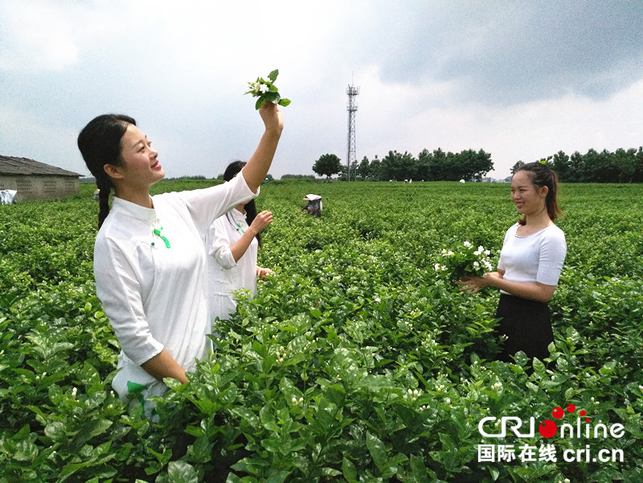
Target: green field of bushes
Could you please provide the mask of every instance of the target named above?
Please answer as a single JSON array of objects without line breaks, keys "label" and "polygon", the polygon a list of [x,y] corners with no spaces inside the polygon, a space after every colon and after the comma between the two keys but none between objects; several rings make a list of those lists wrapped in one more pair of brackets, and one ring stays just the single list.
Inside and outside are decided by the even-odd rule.
[{"label": "green field of bushes", "polygon": [[[147,420],[138,409],[129,412],[110,388],[120,347],[95,295],[92,261],[98,207],[92,196],[94,186],[82,183],[80,195],[62,200],[0,206],[0,482],[369,482],[643,482],[643,371],[643,231],[641,227],[643,184],[562,184],[560,202],[565,216],[557,222],[567,236],[568,253],[559,286],[550,304],[556,339],[550,359],[530,361],[519,355],[513,364],[492,361],[502,343],[493,336],[498,293],[491,291],[472,296],[460,293],[449,277],[435,270],[443,249],[452,250],[466,241],[489,250],[495,263],[507,228],[518,219],[507,184],[438,182],[430,183],[318,183],[306,180],[273,181],[262,186],[257,206],[274,212],[274,223],[265,230],[258,263],[275,271],[252,301],[243,298],[233,319],[217,325],[216,350],[208,360],[202,360],[186,385],[176,385],[156,403],[158,420]],[[551,418],[553,408],[571,405],[587,412],[590,427],[623,425],[621,437],[544,436],[486,438],[479,431],[482,418],[512,416],[538,422]],[[479,445],[516,446],[516,459],[484,462]],[[317,219],[299,211],[308,192],[323,195],[324,213]],[[210,180],[158,182],[155,192],[206,187]],[[554,458],[519,459],[521,446],[540,449],[544,444],[554,448]],[[587,456],[570,461],[564,457],[582,449]],[[595,457],[600,454],[615,455],[612,462]]]}]

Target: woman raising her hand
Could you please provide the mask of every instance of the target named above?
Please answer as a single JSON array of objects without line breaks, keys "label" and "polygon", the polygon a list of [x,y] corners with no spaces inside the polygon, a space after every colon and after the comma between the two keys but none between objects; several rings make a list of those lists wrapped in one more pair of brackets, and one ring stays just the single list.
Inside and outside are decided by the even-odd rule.
[{"label": "woman raising her hand", "polygon": [[[261,245],[261,231],[274,221],[271,211],[263,211],[257,214],[254,200],[241,203],[232,210],[219,218],[209,228],[206,239],[206,246],[208,253],[208,268],[210,311],[213,326],[218,318],[225,321],[236,309],[235,290],[245,289],[254,297],[257,292],[257,278],[262,280],[272,273],[270,269],[257,266],[258,250]],[[224,173],[224,182],[231,182],[247,163],[240,161],[236,161],[228,165]]]},{"label": "woman raising her hand", "polygon": [[[111,383],[123,402],[135,400],[143,403],[147,414],[152,410],[146,400],[150,396],[163,394],[167,389],[162,380],[167,377],[187,383],[186,372],[195,368],[195,359],[204,357],[208,351],[207,336],[211,328],[208,313],[206,261],[204,239],[208,228],[217,217],[257,195],[273,159],[283,128],[283,120],[279,107],[267,101],[259,111],[265,130],[255,151],[239,176],[231,182],[209,188],[150,196],[150,187],[165,175],[157,152],[132,118],[122,115],[101,115],[89,122],[78,136],[78,147],[100,190],[99,231],[95,242],[94,267],[97,294],[121,346],[118,365],[119,371]],[[109,196],[112,189],[114,193],[111,212],[109,205]]]},{"label": "woman raising her hand", "polygon": [[461,290],[476,293],[485,286],[499,289],[501,294],[496,316],[500,318],[498,332],[507,337],[500,360],[509,361],[517,351],[523,351],[529,357],[536,357],[542,360],[549,355],[548,346],[554,340],[548,304],[557,286],[567,250],[565,235],[555,224],[555,220],[561,213],[557,203],[558,184],[556,175],[547,165],[537,162],[524,165],[513,175],[511,183],[511,198],[523,218],[506,232],[497,271],[486,274],[482,277],[464,277],[458,284],[462,286]]}]

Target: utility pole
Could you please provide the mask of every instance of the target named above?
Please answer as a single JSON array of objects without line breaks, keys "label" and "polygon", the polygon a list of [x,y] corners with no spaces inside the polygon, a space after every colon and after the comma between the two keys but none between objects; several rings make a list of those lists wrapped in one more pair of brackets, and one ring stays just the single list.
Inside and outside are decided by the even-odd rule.
[{"label": "utility pole", "polygon": [[348,114],[348,130],[347,153],[347,181],[350,181],[351,166],[356,164],[356,152],[355,129],[355,114],[358,108],[357,105],[356,98],[359,93],[359,88],[349,85],[346,90],[348,97],[348,102],[347,106]]}]

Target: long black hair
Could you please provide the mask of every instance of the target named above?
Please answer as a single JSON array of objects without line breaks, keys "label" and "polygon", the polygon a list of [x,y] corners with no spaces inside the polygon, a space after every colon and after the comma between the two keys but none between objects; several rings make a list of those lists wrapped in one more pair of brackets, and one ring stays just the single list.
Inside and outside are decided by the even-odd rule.
[{"label": "long black hair", "polygon": [[[232,180],[242,169],[247,163],[243,161],[238,160],[230,163],[227,167],[224,173],[223,178],[225,182]],[[257,214],[256,204],[254,199],[253,199],[246,203],[244,208],[246,213],[246,221],[249,227],[251,225]],[[256,236],[258,243],[259,247],[263,246],[262,245],[261,238],[261,231]]]},{"label": "long black hair", "polygon": [[78,136],[77,144],[88,168],[94,177],[99,191],[99,207],[98,224],[99,230],[109,212],[109,193],[114,187],[111,179],[104,170],[104,165],[122,166],[121,154],[122,146],[122,138],[126,131],[129,124],[136,125],[135,120],[129,116],[118,114],[105,114],[95,118],[86,125]]},{"label": "long black hair", "polygon": [[[558,198],[558,178],[555,172],[548,167],[545,163],[537,162],[533,162],[524,165],[515,172],[524,171],[528,172],[532,183],[538,188],[546,186],[548,190],[545,201],[545,205],[550,219],[554,222],[559,217],[563,214],[558,205],[557,196]],[[524,216],[518,223],[522,225],[526,224],[526,219]]]}]

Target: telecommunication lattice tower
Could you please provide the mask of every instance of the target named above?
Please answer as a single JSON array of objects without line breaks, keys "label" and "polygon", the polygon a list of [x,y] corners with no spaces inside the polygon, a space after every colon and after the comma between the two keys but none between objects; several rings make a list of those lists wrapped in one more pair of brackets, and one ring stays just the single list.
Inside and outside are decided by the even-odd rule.
[{"label": "telecommunication lattice tower", "polygon": [[347,181],[350,181],[351,167],[356,164],[356,152],[355,129],[355,114],[358,109],[356,98],[359,93],[359,87],[355,87],[349,84],[346,91],[348,95],[348,102],[347,106],[348,114],[348,130],[347,153]]}]

